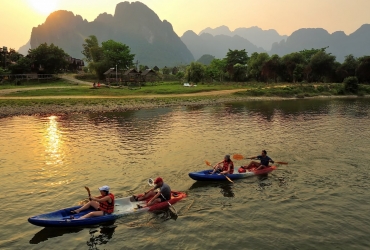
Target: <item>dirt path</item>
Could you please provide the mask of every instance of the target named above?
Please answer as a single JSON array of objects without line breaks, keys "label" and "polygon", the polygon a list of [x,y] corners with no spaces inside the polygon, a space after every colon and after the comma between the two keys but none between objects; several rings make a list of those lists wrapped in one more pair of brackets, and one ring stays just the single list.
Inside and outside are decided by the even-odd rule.
[{"label": "dirt path", "polygon": [[83,85],[87,85],[91,87],[94,84],[91,82],[79,80],[75,78],[75,75],[74,75],[61,74],[57,76],[68,81],[79,84]]},{"label": "dirt path", "polygon": [[[233,89],[231,90],[224,90],[205,92],[192,93],[182,94],[172,94],[162,95],[158,94],[148,95],[138,95],[116,96],[44,96],[22,97],[0,97],[0,99],[38,99],[134,99],[143,98],[147,99],[172,97],[186,97],[209,96],[216,96],[227,95],[241,91],[245,91],[247,89]],[[5,89],[7,90],[0,90],[0,94],[5,94],[19,91],[20,89]],[[50,88],[62,88],[60,87],[43,87],[45,88],[39,87],[41,88],[25,88],[21,89],[22,90],[30,90]],[[70,87],[63,87],[66,88],[72,88]]]}]

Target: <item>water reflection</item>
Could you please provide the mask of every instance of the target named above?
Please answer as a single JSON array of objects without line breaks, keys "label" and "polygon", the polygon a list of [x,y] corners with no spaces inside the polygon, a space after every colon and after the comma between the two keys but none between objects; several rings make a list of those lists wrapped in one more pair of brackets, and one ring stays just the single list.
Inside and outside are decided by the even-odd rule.
[{"label": "water reflection", "polygon": [[224,197],[234,197],[235,195],[233,191],[233,187],[232,184],[225,184],[218,186],[222,189],[219,191],[222,193]]},{"label": "water reflection", "polygon": [[46,130],[44,135],[45,157],[45,163],[47,166],[54,165],[59,165],[63,164],[63,151],[61,150],[62,144],[62,135],[58,128],[58,124],[57,117],[55,116],[51,116],[47,118],[50,120],[49,121],[47,125]]},{"label": "water reflection", "polygon": [[83,230],[83,228],[43,228],[43,229],[36,233],[33,237],[29,242],[31,244],[38,244],[42,242],[49,240],[47,239],[58,237],[67,234],[77,233]]},{"label": "water reflection", "polygon": [[98,246],[104,245],[108,243],[109,241],[113,236],[115,230],[117,226],[113,225],[109,226],[102,227],[101,226],[100,231],[97,229],[91,229],[89,233],[90,233],[90,239],[86,243],[89,248],[89,250],[98,250],[99,248]]}]

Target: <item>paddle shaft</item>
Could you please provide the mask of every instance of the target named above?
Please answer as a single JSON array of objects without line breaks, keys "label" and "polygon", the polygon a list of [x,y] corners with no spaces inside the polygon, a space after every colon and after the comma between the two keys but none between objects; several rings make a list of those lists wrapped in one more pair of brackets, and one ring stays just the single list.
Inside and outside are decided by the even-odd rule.
[{"label": "paddle shaft", "polygon": [[[226,179],[232,183],[234,183],[229,177],[224,174],[220,173],[226,177]],[[211,162],[205,161],[208,166],[213,166],[209,163]]]},{"label": "paddle shaft", "polygon": [[87,190],[89,198],[90,200],[91,196],[90,190],[86,185],[85,187],[86,191]]},{"label": "paddle shaft", "polygon": [[[236,154],[232,156],[234,157],[233,158],[237,160],[246,159],[258,159],[255,157],[251,157],[245,158],[241,155],[240,154]],[[288,165],[288,162],[275,162],[275,163],[284,165]]]}]

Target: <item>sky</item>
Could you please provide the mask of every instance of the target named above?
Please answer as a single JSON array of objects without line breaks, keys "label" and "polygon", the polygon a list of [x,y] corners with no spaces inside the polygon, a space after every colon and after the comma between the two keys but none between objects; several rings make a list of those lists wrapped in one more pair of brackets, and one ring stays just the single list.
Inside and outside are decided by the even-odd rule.
[{"label": "sky", "polygon": [[[175,32],[181,37],[185,31],[192,30],[197,33],[208,27],[215,28],[225,24],[232,31],[240,27],[258,26],[264,30],[274,29],[281,35],[289,35],[296,30],[302,28],[324,28],[330,33],[337,31],[343,31],[347,34],[351,34],[363,24],[370,23],[370,0],[239,0],[141,0],[145,4],[155,12],[161,20],[167,20],[172,24]],[[17,49],[28,42],[31,34],[32,28],[42,24],[50,13],[56,10],[65,10],[72,11],[75,15],[79,15],[91,22],[101,13],[114,14],[115,6],[124,0],[0,0],[0,46]]]}]

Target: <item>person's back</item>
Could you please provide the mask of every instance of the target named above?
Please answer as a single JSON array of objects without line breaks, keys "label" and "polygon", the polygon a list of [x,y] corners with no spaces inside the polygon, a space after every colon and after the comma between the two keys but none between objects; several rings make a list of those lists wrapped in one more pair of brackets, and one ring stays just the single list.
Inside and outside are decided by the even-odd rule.
[{"label": "person's back", "polygon": [[170,200],[171,198],[171,188],[165,183],[164,182],[161,188],[160,187],[160,192],[164,197],[166,200]]}]

